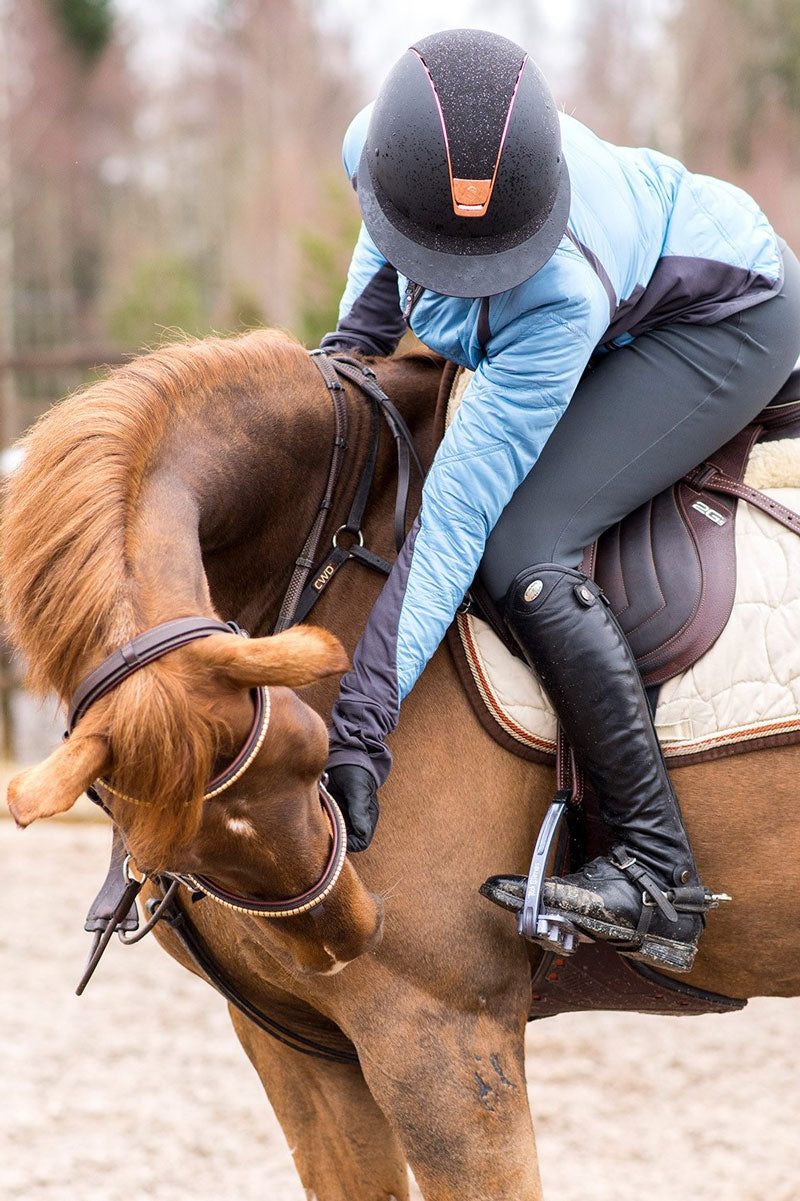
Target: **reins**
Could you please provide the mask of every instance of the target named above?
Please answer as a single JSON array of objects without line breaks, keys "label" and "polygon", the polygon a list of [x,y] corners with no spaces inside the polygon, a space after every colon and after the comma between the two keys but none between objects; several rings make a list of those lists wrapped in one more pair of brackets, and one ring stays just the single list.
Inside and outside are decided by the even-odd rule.
[{"label": "reins", "polygon": [[[310,357],[320,372],[331,397],[334,411],[334,434],[332,455],[324,494],[308,536],[297,560],[273,630],[277,633],[304,620],[340,568],[351,559],[385,575],[389,574],[392,564],[364,546],[362,525],[378,459],[382,417],[395,441],[397,460],[397,486],[394,515],[395,548],[398,554],[405,539],[412,462],[422,480],[425,474],[413,438],[403,417],[379,385],[375,372],[368,366],[346,355],[327,356],[322,350],[311,351]],[[370,439],[368,453],[345,522],[334,532],[331,551],[314,567],[321,534],[330,512],[347,449],[348,420],[344,388],[340,376],[356,385],[370,406]],[[341,534],[348,535],[348,545],[342,545]]]}]

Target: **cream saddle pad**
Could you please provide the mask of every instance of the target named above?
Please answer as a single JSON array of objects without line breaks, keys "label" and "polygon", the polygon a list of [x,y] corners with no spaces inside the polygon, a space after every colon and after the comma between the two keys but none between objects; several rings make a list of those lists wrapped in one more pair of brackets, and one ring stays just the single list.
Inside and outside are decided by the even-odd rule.
[{"label": "cream saddle pad", "polygon": [[[661,685],[656,714],[656,726],[666,757],[682,760],[696,756],[714,757],[727,751],[742,750],[800,738],[800,538],[767,515],[740,500],[736,520],[737,583],[733,613],[717,642],[692,668]],[[521,661],[510,654],[486,622],[470,614],[457,616],[457,630],[477,689],[496,724],[520,746],[551,755],[555,751],[556,718],[536,676]],[[750,457],[745,481],[800,514],[800,438],[757,444]],[[470,373],[462,372],[457,380],[447,420],[456,409]]]}]

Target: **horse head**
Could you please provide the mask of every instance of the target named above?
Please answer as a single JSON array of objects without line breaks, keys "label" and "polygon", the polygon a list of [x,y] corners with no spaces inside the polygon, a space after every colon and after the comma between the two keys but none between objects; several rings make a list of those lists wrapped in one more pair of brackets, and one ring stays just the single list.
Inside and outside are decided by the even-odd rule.
[{"label": "horse head", "polygon": [[[210,880],[222,896],[241,899],[243,908],[303,896],[323,877],[336,831],[320,802],[320,781],[327,754],[327,732],[321,717],[291,690],[346,669],[348,660],[337,638],[321,629],[300,627],[275,636],[249,640],[221,633],[183,647],[121,684],[82,716],[70,738],[42,763],[15,776],[9,787],[9,807],[19,826],[70,808],[82,792],[100,778],[100,792],[124,836],[133,864],[149,876],[170,873]],[[382,916],[381,901],[367,892],[349,861],[345,861],[328,896],[310,910],[263,924],[276,929],[275,954],[301,973],[333,973],[380,941]],[[225,790],[207,790],[207,781],[223,772],[253,731],[253,694],[265,688],[267,713],[245,771]]]},{"label": "horse head", "polygon": [[[136,360],[51,409],[25,438],[26,459],[9,484],[3,505],[2,572],[4,610],[13,641],[25,656],[31,687],[67,701],[86,674],[139,633],[171,619],[222,612],[262,631],[273,623],[270,614],[318,503],[316,476],[327,469],[332,424],[327,393],[305,349],[277,331],[258,331],[237,339],[179,343]],[[320,802],[319,782],[328,749],[323,721],[290,690],[325,678],[347,666],[343,648],[325,631],[298,628],[275,636],[245,639],[225,633],[176,649],[126,679],[86,711],[65,743],[45,761],[14,778],[9,790],[9,805],[20,826],[67,809],[99,777],[115,790],[104,795],[136,864],[147,873],[202,874],[228,893],[272,900],[303,894],[318,880],[337,834]],[[346,861],[330,894],[308,913],[258,923],[276,957],[300,972],[331,971],[377,943],[382,909]],[[247,772],[220,796],[205,799],[209,782],[236,757],[253,725],[252,689],[269,688],[271,715],[269,732]],[[354,440],[363,415],[353,414]]]}]

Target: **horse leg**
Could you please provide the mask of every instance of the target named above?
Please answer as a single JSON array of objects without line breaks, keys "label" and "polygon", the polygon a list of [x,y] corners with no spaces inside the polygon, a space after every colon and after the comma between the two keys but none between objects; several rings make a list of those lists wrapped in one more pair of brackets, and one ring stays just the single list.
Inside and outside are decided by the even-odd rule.
[{"label": "horse leg", "polygon": [[525,1078],[523,1029],[479,1015],[468,1016],[444,1005],[432,1010],[430,998],[417,998],[408,1008],[393,997],[392,1006],[399,1021],[364,1024],[365,1037],[356,1039],[363,1071],[372,1093],[398,1133],[425,1201],[543,1201]]},{"label": "horse leg", "polygon": [[280,1044],[232,1009],[232,1021],[242,1046],[257,1071],[291,1149],[294,1161],[308,1197],[318,1201],[409,1201],[406,1160],[398,1140],[369,1091],[358,1064],[342,1064],[308,1057]]}]

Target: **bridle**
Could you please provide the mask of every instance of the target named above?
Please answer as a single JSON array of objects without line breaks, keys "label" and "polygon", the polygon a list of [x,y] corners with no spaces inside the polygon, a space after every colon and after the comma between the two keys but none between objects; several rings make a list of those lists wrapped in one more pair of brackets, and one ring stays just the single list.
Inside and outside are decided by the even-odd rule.
[{"label": "bridle", "polygon": [[[327,388],[334,411],[333,445],[324,493],[285,592],[272,633],[280,632],[305,619],[338,570],[352,560],[386,577],[393,564],[364,546],[362,523],[377,464],[382,419],[395,442],[397,465],[394,535],[397,552],[404,542],[412,462],[422,479],[425,475],[412,437],[401,414],[380,387],[372,368],[346,355],[315,351],[310,354]],[[226,1000],[269,1036],[303,1054],[337,1063],[359,1063],[354,1046],[341,1034],[338,1050],[281,1023],[254,1004],[220,968],[175,897],[181,886],[191,889],[191,901],[207,898],[233,911],[266,918],[286,918],[308,912],[327,898],[338,881],[346,858],[346,830],[342,812],[327,789],[325,775],[318,782],[319,801],[330,822],[332,841],[330,855],[320,880],[304,893],[288,900],[266,901],[237,897],[201,874],[161,873],[151,881],[160,893],[147,902],[148,920],[139,928],[135,901],[147,877],[134,876],[119,828],[114,823],[111,858],[107,877],[88,913],[85,927],[96,937],[76,993],[81,995],[115,932],[124,944],[137,943],[161,921],[167,922],[196,968]],[[204,617],[189,617],[166,622],[139,635],[109,656],[78,685],[69,708],[67,738],[89,707],[140,668],[179,647],[218,632],[243,635],[237,624]],[[370,434],[367,455],[345,521],[333,536],[331,548],[321,562],[316,559],[321,536],[331,514],[348,446],[348,414],[342,377],[357,387],[369,406]],[[270,710],[268,689],[253,690],[254,718],[250,733],[235,760],[207,788],[204,799],[211,800],[241,778],[257,756],[267,735]],[[100,792],[120,795],[109,782],[100,780],[86,792],[113,819],[112,811]],[[128,802],[143,803],[136,798],[125,797]]]},{"label": "bridle", "polygon": [[[141,633],[107,657],[78,686],[69,706],[67,738],[90,706],[140,669],[178,648],[213,634],[225,633],[232,636],[245,636],[236,624],[203,617],[192,617],[168,621]],[[341,810],[320,778],[318,789],[320,803],[329,821],[332,838],[331,851],[320,879],[302,894],[285,900],[267,901],[241,897],[223,888],[204,875],[165,871],[158,874],[163,878],[183,884],[194,893],[201,893],[221,905],[236,911],[264,918],[286,918],[306,913],[328,897],[339,879],[346,856],[346,830]],[[204,793],[204,802],[216,798],[237,782],[254,762],[265,742],[270,724],[271,705],[268,687],[252,689],[254,717],[245,742],[233,761],[209,783]],[[92,786],[90,796],[113,818],[109,805],[102,797],[106,794],[132,804],[152,804],[118,790],[104,777]]]},{"label": "bridle", "polygon": [[[338,570],[351,559],[387,576],[392,564],[366,548],[361,527],[378,459],[381,417],[385,420],[394,439],[399,466],[394,524],[395,542],[398,552],[404,540],[412,461],[421,477],[424,473],[412,437],[401,414],[380,387],[373,369],[346,355],[329,356],[318,350],[310,354],[331,396],[334,413],[333,449],[323,497],[292,573],[273,632],[279,632],[305,619]],[[222,632],[246,637],[237,624],[200,616],[170,620],[142,633],[113,652],[78,685],[69,704],[67,737],[92,705],[141,668],[187,643]],[[346,830],[343,815],[321,778],[318,783],[319,800],[331,826],[332,848],[320,881],[297,897],[273,902],[237,897],[202,875],[160,873],[231,909],[265,918],[283,918],[301,914],[324,902],[340,877],[346,856]],[[347,449],[348,419],[341,376],[357,386],[368,401],[370,414],[370,441],[367,457],[345,522],[333,536],[332,549],[309,582],[323,528],[329,517]],[[256,757],[266,737],[270,710],[268,689],[254,689],[254,721],[244,747],[225,771],[210,783],[203,799],[210,800],[238,781]],[[104,791],[134,805],[142,801],[120,792],[103,779],[89,791],[90,797],[110,814],[110,809],[101,799]],[[351,536],[350,546],[339,543],[343,531]]]}]

